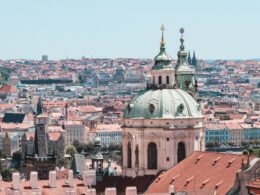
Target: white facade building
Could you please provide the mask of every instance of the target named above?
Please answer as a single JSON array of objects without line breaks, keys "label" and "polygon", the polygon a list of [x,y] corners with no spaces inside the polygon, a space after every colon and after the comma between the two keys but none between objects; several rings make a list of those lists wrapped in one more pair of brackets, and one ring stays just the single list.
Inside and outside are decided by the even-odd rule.
[{"label": "white facade building", "polygon": [[64,126],[65,128],[67,140],[67,145],[72,144],[73,144],[74,141],[79,141],[81,143],[88,143],[89,141],[88,136],[89,132],[89,128],[85,126],[85,125],[80,122],[76,121],[67,121]]},{"label": "white facade building", "polygon": [[96,136],[100,138],[101,140],[101,145],[104,146],[108,146],[113,144],[116,145],[120,145],[122,141],[122,129],[120,125],[118,124],[98,124],[95,130],[96,134]]}]

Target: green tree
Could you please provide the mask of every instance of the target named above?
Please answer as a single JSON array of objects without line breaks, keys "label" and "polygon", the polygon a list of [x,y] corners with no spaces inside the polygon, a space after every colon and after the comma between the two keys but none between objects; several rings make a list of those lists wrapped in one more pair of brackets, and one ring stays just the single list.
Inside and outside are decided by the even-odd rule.
[{"label": "green tree", "polygon": [[71,168],[71,163],[69,159],[65,158],[57,158],[56,161],[56,166],[60,167]]},{"label": "green tree", "polygon": [[249,154],[248,150],[244,149],[242,153],[244,155],[248,155]]},{"label": "green tree", "polygon": [[15,164],[16,162],[16,168],[18,168],[19,169],[21,165],[22,159],[22,152],[21,151],[17,151],[13,153],[12,160]]},{"label": "green tree", "polygon": [[254,150],[252,146],[251,145],[248,149],[248,154],[251,155],[254,153]]},{"label": "green tree", "polygon": [[77,151],[74,145],[70,145],[67,147],[66,154],[69,154],[70,156],[74,156],[72,155],[77,154]]},{"label": "green tree", "polygon": [[3,168],[0,173],[1,173],[3,181],[9,182],[12,181],[12,174],[14,171],[12,169],[8,168]]}]

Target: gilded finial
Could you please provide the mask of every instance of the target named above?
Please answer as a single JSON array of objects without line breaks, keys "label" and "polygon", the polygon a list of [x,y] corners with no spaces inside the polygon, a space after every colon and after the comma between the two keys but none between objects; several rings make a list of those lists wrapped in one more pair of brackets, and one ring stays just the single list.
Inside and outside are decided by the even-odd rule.
[{"label": "gilded finial", "polygon": [[184,43],[183,45],[184,40],[183,36],[184,30],[183,28],[180,29],[181,37],[180,39],[181,43],[180,49],[183,50],[184,50]]},{"label": "gilded finial", "polygon": [[162,24],[160,29],[162,33],[161,38],[161,44],[160,42],[162,48],[163,47],[164,47],[165,44],[164,39],[164,34],[165,28],[163,24]]}]

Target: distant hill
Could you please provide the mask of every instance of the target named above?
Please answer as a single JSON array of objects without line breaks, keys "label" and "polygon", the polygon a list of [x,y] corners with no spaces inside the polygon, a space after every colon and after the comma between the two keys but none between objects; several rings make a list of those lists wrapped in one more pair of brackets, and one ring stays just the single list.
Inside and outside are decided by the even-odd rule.
[{"label": "distant hill", "polygon": [[227,61],[245,61],[249,60],[260,61],[260,58],[253,58],[249,59],[211,59],[205,60],[206,62],[210,64],[210,63],[214,63],[213,62],[218,60]]}]

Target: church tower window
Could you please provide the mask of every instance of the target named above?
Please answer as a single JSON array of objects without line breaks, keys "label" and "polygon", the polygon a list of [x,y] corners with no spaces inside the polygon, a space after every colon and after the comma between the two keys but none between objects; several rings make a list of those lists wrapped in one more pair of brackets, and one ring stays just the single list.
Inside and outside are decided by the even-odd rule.
[{"label": "church tower window", "polygon": [[166,84],[169,84],[171,82],[169,80],[169,76],[166,76]]},{"label": "church tower window", "polygon": [[184,159],[186,157],[186,153],[185,146],[184,142],[180,142],[178,143],[177,156],[177,161],[178,163]]},{"label": "church tower window", "polygon": [[136,145],[135,156],[135,164],[138,168],[139,164],[139,150],[138,145]]},{"label": "church tower window", "polygon": [[127,148],[127,157],[128,163],[127,164],[127,168],[131,168],[132,167],[132,163],[131,160],[132,162],[131,153],[131,144],[129,141]]},{"label": "church tower window", "polygon": [[156,144],[152,142],[153,143],[149,143],[148,148],[148,169],[157,169],[157,148]]},{"label": "church tower window", "polygon": [[158,80],[158,84],[162,84],[162,76],[159,76]]}]

